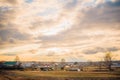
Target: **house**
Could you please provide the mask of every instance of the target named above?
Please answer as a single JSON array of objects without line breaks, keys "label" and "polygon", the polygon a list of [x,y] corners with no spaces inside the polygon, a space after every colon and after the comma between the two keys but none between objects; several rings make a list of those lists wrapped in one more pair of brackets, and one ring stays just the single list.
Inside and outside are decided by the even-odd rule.
[{"label": "house", "polygon": [[1,61],[0,64],[0,70],[1,68],[2,70],[3,66],[4,61]]},{"label": "house", "polygon": [[82,71],[82,68],[79,67],[79,64],[72,64],[64,66],[64,70],[69,71]]},{"label": "house", "polygon": [[1,65],[0,69],[10,70],[21,69],[23,68],[21,67],[19,62],[13,61],[5,61],[7,62],[2,62]]},{"label": "house", "polygon": [[45,71],[53,71],[55,69],[53,67],[49,66],[38,66],[38,70]]},{"label": "house", "polygon": [[17,66],[17,62],[12,61],[10,62],[4,62],[3,65],[6,66],[10,67]]},{"label": "house", "polygon": [[112,69],[117,70],[119,69],[120,71],[120,63],[113,63],[111,67]]}]

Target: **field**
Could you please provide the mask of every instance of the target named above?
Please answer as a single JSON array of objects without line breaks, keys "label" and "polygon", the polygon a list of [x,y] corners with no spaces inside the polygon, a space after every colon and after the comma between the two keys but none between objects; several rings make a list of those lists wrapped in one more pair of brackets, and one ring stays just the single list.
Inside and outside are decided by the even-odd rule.
[{"label": "field", "polygon": [[8,71],[4,73],[6,74],[2,76],[1,74],[2,77],[0,77],[1,79],[0,80],[4,80],[2,79],[3,77],[4,79],[5,80],[120,80],[120,73],[112,72],[84,72],[68,71]]}]

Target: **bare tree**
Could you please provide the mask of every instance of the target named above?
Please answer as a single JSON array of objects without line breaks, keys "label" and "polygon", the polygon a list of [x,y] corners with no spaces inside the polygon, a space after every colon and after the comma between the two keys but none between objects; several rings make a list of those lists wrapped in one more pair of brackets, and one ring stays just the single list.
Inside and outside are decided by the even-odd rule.
[{"label": "bare tree", "polygon": [[64,70],[65,64],[65,59],[63,59],[65,58],[61,59],[61,70]]},{"label": "bare tree", "polygon": [[111,71],[113,69],[111,69],[113,58],[113,56],[111,52],[107,52],[104,57],[105,64],[107,68]]},{"label": "bare tree", "polygon": [[20,61],[19,56],[16,56],[15,59],[16,62],[19,62]]}]

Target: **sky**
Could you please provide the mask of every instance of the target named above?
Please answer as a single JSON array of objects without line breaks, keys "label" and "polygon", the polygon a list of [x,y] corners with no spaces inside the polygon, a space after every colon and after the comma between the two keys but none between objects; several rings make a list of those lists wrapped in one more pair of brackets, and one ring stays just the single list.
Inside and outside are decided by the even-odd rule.
[{"label": "sky", "polygon": [[98,61],[103,60],[103,58],[106,53],[107,52],[111,52],[115,58],[113,59],[118,60],[120,60],[120,0],[0,0],[0,61],[13,61],[17,55],[20,59],[22,61],[48,61],[52,62],[61,61],[61,59],[65,59],[65,61]]}]

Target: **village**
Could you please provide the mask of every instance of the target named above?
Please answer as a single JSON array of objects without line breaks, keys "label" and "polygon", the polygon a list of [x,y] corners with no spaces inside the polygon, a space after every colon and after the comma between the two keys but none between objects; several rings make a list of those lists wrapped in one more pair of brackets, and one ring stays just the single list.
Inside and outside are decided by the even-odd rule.
[{"label": "village", "polygon": [[1,61],[0,64],[0,70],[13,70],[28,71],[77,71],[88,72],[90,71],[95,72],[99,72],[112,71],[116,71],[120,70],[120,61],[112,61],[111,68],[111,69],[110,71],[108,67],[106,67],[106,63],[104,61],[102,62],[97,61],[99,62],[66,62],[65,59],[61,59],[61,62],[48,62],[32,61],[20,61],[18,56],[16,56],[15,61]]}]

